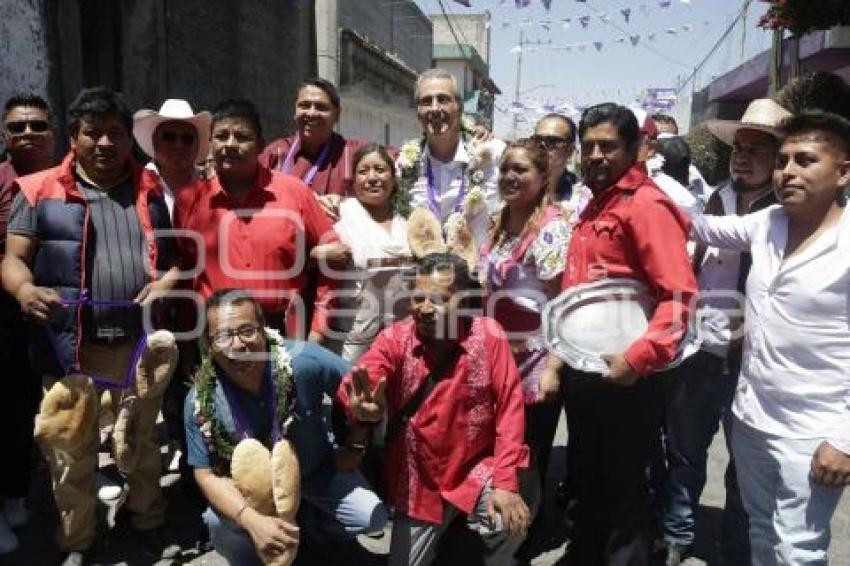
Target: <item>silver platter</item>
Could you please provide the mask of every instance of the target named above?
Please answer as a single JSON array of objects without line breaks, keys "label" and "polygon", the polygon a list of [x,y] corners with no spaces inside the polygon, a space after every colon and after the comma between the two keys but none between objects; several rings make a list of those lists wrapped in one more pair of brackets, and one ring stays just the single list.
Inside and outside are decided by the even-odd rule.
[{"label": "silver platter", "polygon": [[[655,308],[656,301],[649,288],[638,280],[623,278],[608,278],[576,286],[566,290],[546,305],[542,315],[544,335],[548,349],[572,368],[583,372],[607,375],[608,367],[601,356],[623,352],[637,339],[645,333]],[[689,330],[680,346],[678,355],[665,369],[673,367],[700,348],[694,332]]]}]

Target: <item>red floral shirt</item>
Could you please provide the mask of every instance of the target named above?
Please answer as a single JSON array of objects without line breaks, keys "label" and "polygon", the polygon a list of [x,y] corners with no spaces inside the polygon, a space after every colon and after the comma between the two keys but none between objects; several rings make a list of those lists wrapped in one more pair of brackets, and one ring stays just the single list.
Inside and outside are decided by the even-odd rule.
[{"label": "red floral shirt", "polygon": [[690,227],[689,219],[650,179],[643,165],[634,165],[612,186],[593,196],[581,214],[573,232],[568,251],[567,265],[562,282],[562,289],[608,277],[634,278],[644,282],[656,293],[657,305],[646,333],[627,348],[625,358],[638,374],[646,375],[665,366],[674,358],[687,326],[691,300],[698,289],[686,249],[686,240]]},{"label": "red floral shirt", "polygon": [[[517,492],[518,488],[517,470],[528,466],[528,449],[524,442],[524,407],[518,372],[502,328],[491,318],[475,317],[466,335],[460,338],[461,354],[448,375],[439,382],[408,423],[388,444],[386,454],[386,483],[390,502],[399,511],[413,518],[437,524],[442,524],[444,500],[467,514],[472,511],[485,483],[492,478],[493,487]],[[408,317],[381,332],[369,350],[360,359],[357,364],[367,366],[373,387],[385,375],[387,380],[386,395],[388,420],[392,417],[418,389],[443,352],[434,352],[416,336],[414,319]],[[338,400],[348,408],[346,389],[344,385],[338,389]],[[343,379],[343,385],[352,381],[350,373]]]}]

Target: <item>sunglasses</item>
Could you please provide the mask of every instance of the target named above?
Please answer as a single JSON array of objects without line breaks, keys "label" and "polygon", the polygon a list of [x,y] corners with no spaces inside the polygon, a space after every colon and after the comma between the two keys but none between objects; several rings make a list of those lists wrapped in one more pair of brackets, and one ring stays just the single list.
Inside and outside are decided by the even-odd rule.
[{"label": "sunglasses", "polygon": [[192,145],[195,141],[196,137],[193,133],[183,132],[163,131],[160,135],[161,140],[170,143],[174,143],[179,140],[185,145]]},{"label": "sunglasses", "polygon": [[23,121],[13,121],[5,123],[5,127],[9,134],[16,135],[24,134],[28,126],[31,133],[42,133],[47,132],[50,126],[48,122],[44,120],[25,120]]},{"label": "sunglasses", "polygon": [[536,143],[547,149],[562,149],[568,146],[572,142],[569,139],[557,136],[543,135],[534,135],[529,138],[531,142]]}]

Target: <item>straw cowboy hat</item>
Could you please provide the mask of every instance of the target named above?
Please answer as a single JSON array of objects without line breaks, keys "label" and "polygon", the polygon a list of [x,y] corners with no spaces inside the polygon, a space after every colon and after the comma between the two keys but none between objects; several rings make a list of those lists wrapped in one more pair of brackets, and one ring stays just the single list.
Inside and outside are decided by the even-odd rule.
[{"label": "straw cowboy hat", "polygon": [[167,99],[162,105],[159,112],[148,109],[139,110],[134,115],[133,134],[137,142],[144,152],[152,158],[154,157],[153,136],[156,129],[160,124],[171,121],[181,121],[189,123],[196,128],[198,139],[198,152],[195,159],[207,157],[208,151],[212,117],[210,113],[205,111],[195,114],[187,101],[180,99]]},{"label": "straw cowboy hat", "polygon": [[731,120],[720,120],[716,119],[706,121],[706,126],[710,132],[727,145],[732,145],[736,132],[740,129],[750,129],[764,132],[776,138],[779,137],[778,127],[781,122],[792,115],[790,112],[771,99],[757,99],[752,101],[739,121]]}]

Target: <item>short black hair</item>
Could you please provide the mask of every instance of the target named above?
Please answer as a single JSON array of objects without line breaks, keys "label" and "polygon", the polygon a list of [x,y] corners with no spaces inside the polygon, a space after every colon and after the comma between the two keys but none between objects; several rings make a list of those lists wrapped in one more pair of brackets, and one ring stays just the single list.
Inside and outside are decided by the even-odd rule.
[{"label": "short black hair", "polygon": [[118,116],[128,132],[132,132],[132,116],[126,103],[118,93],[104,86],[96,86],[89,88],[82,89],[67,110],[69,133],[74,137],[77,133],[82,119],[89,115],[97,117],[112,114]]},{"label": "short black hair", "polygon": [[328,96],[333,106],[339,111],[341,104],[341,100],[339,92],[336,86],[328,80],[316,77],[310,77],[301,81],[297,88],[298,94],[304,87],[311,86],[321,89]]},{"label": "short black hair", "polygon": [[619,135],[628,146],[632,146],[638,143],[640,139],[640,128],[635,115],[629,108],[613,103],[604,103],[586,108],[582,114],[579,126],[579,139],[583,138],[588,129],[604,123],[610,123],[615,126]]},{"label": "short black hair", "polygon": [[678,132],[678,123],[674,117],[660,112],[657,112],[650,115],[650,118],[657,123],[672,124]]},{"label": "short black hair", "polygon": [[42,97],[36,94],[29,92],[22,92],[14,95],[8,99],[4,105],[3,116],[4,121],[13,108],[24,107],[29,107],[41,109],[46,113],[48,121],[52,120],[50,108],[46,100]]},{"label": "short black hair", "polygon": [[691,160],[690,149],[686,142],[680,136],[672,137],[660,138],[657,142],[656,148],[658,153],[664,157],[664,162],[662,166],[662,171],[683,185],[688,186],[689,170]]},{"label": "short black hair", "polygon": [[577,127],[574,121],[569,117],[565,115],[553,112],[545,115],[539,120],[538,119],[538,124],[544,121],[544,120],[555,119],[561,120],[563,122],[570,128],[570,140],[574,142],[576,137]]},{"label": "short black hair", "polygon": [[209,330],[209,318],[208,313],[214,308],[220,308],[226,306],[250,303],[254,310],[257,321],[260,326],[265,326],[265,317],[261,306],[251,293],[244,289],[227,288],[217,290],[206,300],[205,307],[204,328],[208,335]]},{"label": "short black hair", "polygon": [[463,291],[472,288],[473,282],[468,263],[464,259],[457,255],[450,253],[439,252],[428,254],[419,259],[416,264],[416,271],[417,275],[430,275],[443,270],[452,270],[454,277],[452,287],[458,291]]},{"label": "short black hair", "polygon": [[817,110],[810,110],[786,118],[779,126],[780,133],[786,138],[809,132],[820,132],[828,134],[838,140],[841,150],[845,156],[850,157],[850,120],[834,113]]},{"label": "short black hair", "polygon": [[244,119],[250,122],[254,128],[258,138],[263,139],[261,122],[259,113],[256,107],[250,100],[243,98],[232,98],[220,102],[212,109],[212,116],[211,129],[219,121],[230,118],[239,118]]}]

